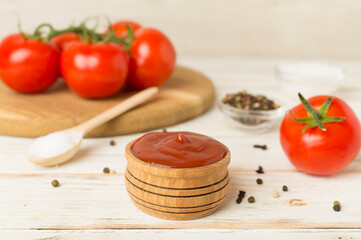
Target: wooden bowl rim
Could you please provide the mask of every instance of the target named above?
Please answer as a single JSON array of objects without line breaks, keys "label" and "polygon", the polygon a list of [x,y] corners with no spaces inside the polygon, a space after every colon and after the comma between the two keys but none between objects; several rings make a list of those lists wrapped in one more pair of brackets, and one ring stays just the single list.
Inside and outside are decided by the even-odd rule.
[{"label": "wooden bowl rim", "polygon": [[215,163],[208,165],[200,167],[190,168],[171,168],[154,165],[143,161],[134,156],[130,148],[137,139],[135,139],[127,144],[125,150],[125,156],[128,164],[138,169],[148,173],[154,175],[162,177],[175,178],[188,178],[201,177],[205,176],[210,175],[222,169],[227,168],[230,162],[230,152],[228,148],[224,145],[226,149],[227,153],[225,157],[221,160]]}]

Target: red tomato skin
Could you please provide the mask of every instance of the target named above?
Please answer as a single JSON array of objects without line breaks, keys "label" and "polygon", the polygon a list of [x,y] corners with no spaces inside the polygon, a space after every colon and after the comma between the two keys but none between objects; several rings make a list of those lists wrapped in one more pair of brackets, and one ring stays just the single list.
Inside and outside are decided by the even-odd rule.
[{"label": "red tomato skin", "polygon": [[[361,145],[361,127],[360,122],[351,108],[343,101],[335,96],[332,102],[328,112],[327,116],[340,117],[347,117],[342,122],[330,123],[325,123],[326,131],[323,131],[317,127],[307,129],[302,135],[302,129],[305,125],[295,122],[287,113],[282,123],[280,130],[280,139],[282,147],[287,156],[293,165],[298,169],[303,172],[314,175],[331,175],[341,171],[351,163],[356,157],[360,151]],[[329,96],[314,96],[307,101],[318,110]],[[307,113],[302,104],[299,104],[291,110],[293,115],[297,118],[304,118],[308,117]]]},{"label": "red tomato skin", "polygon": [[[129,25],[133,32],[133,33],[137,30],[141,28],[141,25],[133,21],[126,20],[122,20],[122,21],[113,22],[112,27],[114,30],[116,36],[121,37],[125,36],[128,32],[127,24]],[[108,30],[107,31],[108,33]]]},{"label": "red tomato skin", "polygon": [[61,71],[64,79],[68,86],[72,91],[85,98],[103,98],[111,96],[117,93],[123,86],[127,78],[129,66],[129,57],[125,50],[118,45],[113,43],[106,43],[92,44],[84,42],[74,42],[64,49],[61,59]]},{"label": "red tomato skin", "polygon": [[38,93],[44,91],[54,84],[59,75],[59,60],[60,56],[57,50],[51,46],[39,40],[24,39],[20,34],[11,34],[0,42],[0,76],[4,83],[13,90],[23,93]]},{"label": "red tomato skin", "polygon": [[170,40],[161,32],[155,29],[149,28],[141,28],[135,32],[135,37],[130,50],[130,71],[127,83],[129,87],[137,89],[143,89],[155,86],[161,86],[168,80],[175,67],[176,59],[176,52]]},{"label": "red tomato skin", "polygon": [[64,33],[66,34],[62,34],[54,37],[48,42],[54,46],[61,52],[65,49],[64,48],[72,42],[77,41],[81,41],[81,39],[77,34],[73,33]]}]

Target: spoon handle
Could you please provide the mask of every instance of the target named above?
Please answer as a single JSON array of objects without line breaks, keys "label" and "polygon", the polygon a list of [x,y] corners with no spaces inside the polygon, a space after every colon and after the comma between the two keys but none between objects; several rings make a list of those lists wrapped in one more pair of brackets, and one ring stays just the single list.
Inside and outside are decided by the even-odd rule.
[{"label": "spoon handle", "polygon": [[132,96],[111,108],[100,114],[77,126],[68,130],[72,131],[73,130],[83,131],[84,135],[96,127],[114,118],[144,102],[154,96],[160,89],[156,87],[152,87],[144,90]]}]

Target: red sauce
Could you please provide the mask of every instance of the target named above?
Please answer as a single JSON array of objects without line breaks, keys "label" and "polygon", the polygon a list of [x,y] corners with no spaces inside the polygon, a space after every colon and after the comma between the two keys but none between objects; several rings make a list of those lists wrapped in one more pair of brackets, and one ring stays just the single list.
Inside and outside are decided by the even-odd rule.
[{"label": "red sauce", "polygon": [[215,163],[223,159],[227,153],[225,146],[221,143],[212,138],[200,134],[189,132],[155,132],[146,134],[140,138],[131,146],[131,150],[134,156],[135,156],[139,159],[148,163],[164,167],[177,168],[189,168],[205,166]]}]

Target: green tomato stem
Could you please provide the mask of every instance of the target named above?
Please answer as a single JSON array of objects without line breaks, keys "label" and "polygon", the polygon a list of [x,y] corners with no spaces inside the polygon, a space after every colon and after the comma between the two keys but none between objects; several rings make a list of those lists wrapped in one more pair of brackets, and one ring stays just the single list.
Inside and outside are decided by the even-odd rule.
[{"label": "green tomato stem", "polygon": [[323,131],[326,131],[326,129],[324,125],[322,123],[320,119],[319,114],[316,110],[313,110],[312,113],[312,117],[315,122],[319,128]]},{"label": "green tomato stem", "polygon": [[41,35],[41,29],[45,27],[48,27],[50,32],[54,31],[54,29],[52,25],[48,23],[44,23],[44,24],[39,25],[35,30],[33,34],[33,37],[39,37],[40,39]]},{"label": "green tomato stem", "polygon": [[325,117],[328,111],[330,106],[333,99],[332,95],[331,97],[328,98],[321,107],[319,111],[318,111],[321,116]]},{"label": "green tomato stem", "polygon": [[325,128],[324,123],[328,123],[339,122],[343,121],[346,117],[337,117],[327,116],[330,106],[333,100],[332,96],[330,97],[326,100],[318,111],[303,97],[301,93],[297,93],[308,115],[308,117],[306,118],[298,119],[294,117],[291,111],[288,111],[290,115],[291,119],[292,119],[297,122],[303,124],[308,124],[303,127],[302,132],[303,133],[309,128],[319,127],[322,131],[326,131],[326,126]]},{"label": "green tomato stem", "polygon": [[51,31],[49,33],[45,38],[46,43],[47,42],[49,41],[54,37],[62,34],[69,33],[73,33],[80,34],[82,32],[82,28],[80,27],[69,27],[69,28],[61,30],[56,30],[54,29]]},{"label": "green tomato stem", "polygon": [[22,29],[20,20],[19,19],[17,26],[19,31],[21,35],[24,39],[30,39],[30,36],[24,32],[23,31]]},{"label": "green tomato stem", "polygon": [[312,111],[316,111],[315,110],[311,104],[309,104],[307,100],[303,97],[301,93],[298,93],[299,98],[306,110],[309,115],[309,117],[312,113]]},{"label": "green tomato stem", "polygon": [[[96,33],[94,29],[90,29],[86,27],[84,23],[78,26],[71,26],[67,28],[59,30],[56,30],[50,23],[45,23],[38,26],[34,31],[33,35],[29,36],[20,31],[24,38],[29,39],[40,39],[46,42],[50,41],[53,38],[59,35],[67,33],[75,33],[86,42],[94,44],[99,43],[106,43],[113,42],[118,44],[123,45],[125,50],[129,51],[134,38],[133,32],[130,26],[127,24],[128,33],[124,37],[120,38],[115,35],[114,29],[113,29],[110,24],[108,33]],[[40,31],[45,27],[49,28],[48,34],[44,37],[42,37],[43,33]]]}]

